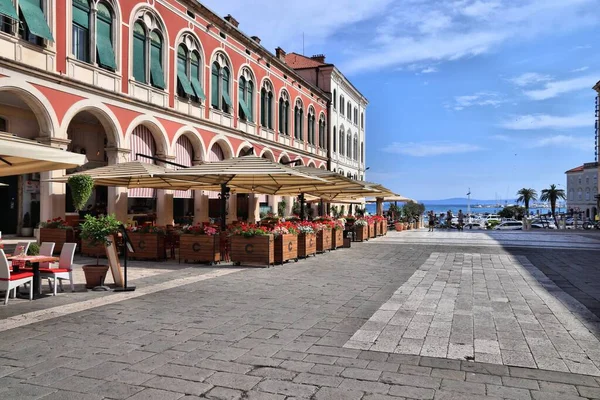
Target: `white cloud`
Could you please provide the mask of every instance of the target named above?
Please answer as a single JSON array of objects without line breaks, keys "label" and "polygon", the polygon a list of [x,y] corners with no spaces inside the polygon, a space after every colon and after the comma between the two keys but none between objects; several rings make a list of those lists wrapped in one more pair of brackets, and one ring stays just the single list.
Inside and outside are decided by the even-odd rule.
[{"label": "white cloud", "polygon": [[519,76],[509,79],[511,82],[520,87],[524,87],[528,86],[542,82],[550,81],[552,79],[551,76],[537,73],[527,72],[529,73],[524,73]]},{"label": "white cloud", "polygon": [[598,79],[598,75],[590,75],[572,79],[560,81],[553,81],[545,83],[543,89],[525,91],[524,94],[528,97],[534,100],[544,100],[556,97],[561,94],[579,90],[588,89],[590,90],[594,86]]},{"label": "white cloud", "polygon": [[487,106],[498,107],[501,103],[507,102],[498,93],[494,92],[488,92],[482,91],[471,95],[455,96],[453,104],[448,104],[444,107],[453,109],[459,111],[469,107],[478,106]]},{"label": "white cloud", "polygon": [[585,45],[579,45],[574,47],[573,50],[580,50],[591,49],[592,47],[591,45],[587,44]]},{"label": "white cloud", "polygon": [[435,67],[431,66],[424,68],[421,72],[421,74],[426,74],[438,72],[438,69]]},{"label": "white cloud", "polygon": [[558,134],[560,135],[548,136],[539,138],[533,142],[534,143],[530,146],[535,148],[546,147],[559,147],[563,148],[566,147],[585,151],[589,151],[593,150],[593,140],[589,136],[581,137],[577,137],[570,135],[562,135]]},{"label": "white cloud", "polygon": [[499,134],[495,134],[497,135],[492,135],[490,138],[494,140],[506,142],[509,142],[515,140],[511,137],[506,135]]},{"label": "white cloud", "polygon": [[571,72],[575,73],[579,72],[583,72],[589,69],[589,67],[588,66],[585,66],[571,70]]},{"label": "white cloud", "polygon": [[389,153],[399,154],[417,157],[424,157],[441,155],[446,154],[458,154],[481,150],[480,146],[463,143],[443,142],[420,142],[422,143],[411,142],[405,143],[395,142],[389,145],[382,150]]},{"label": "white cloud", "polygon": [[505,121],[502,125],[503,128],[514,130],[527,130],[550,129],[563,129],[587,127],[592,127],[594,124],[594,119],[593,114],[587,113],[580,113],[568,116],[557,116],[542,114],[531,114],[518,116],[509,121]]}]

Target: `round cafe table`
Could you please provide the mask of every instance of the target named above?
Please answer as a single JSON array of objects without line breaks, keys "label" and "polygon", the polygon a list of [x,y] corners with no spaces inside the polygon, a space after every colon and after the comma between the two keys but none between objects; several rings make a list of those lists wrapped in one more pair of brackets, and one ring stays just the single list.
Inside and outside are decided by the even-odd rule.
[{"label": "round cafe table", "polygon": [[[28,262],[32,265],[33,275],[33,284],[31,290],[33,290],[33,299],[36,299],[40,297],[41,287],[41,281],[39,267],[39,263],[55,262],[59,261],[59,257],[47,256],[39,256],[20,255],[16,256],[7,257],[8,260],[15,261],[19,261],[24,264]],[[13,269],[17,273],[19,270],[19,266],[14,264]]]}]

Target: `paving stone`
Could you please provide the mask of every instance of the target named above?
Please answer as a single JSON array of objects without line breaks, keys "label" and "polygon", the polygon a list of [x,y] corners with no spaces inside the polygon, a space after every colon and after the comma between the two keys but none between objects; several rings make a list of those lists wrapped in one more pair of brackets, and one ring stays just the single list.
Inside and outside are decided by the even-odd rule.
[{"label": "paving stone", "polygon": [[237,400],[242,398],[245,393],[241,391],[228,388],[220,387],[214,387],[208,392],[203,396],[208,399],[229,400]]},{"label": "paving stone", "polygon": [[512,377],[508,377],[504,376],[506,377],[502,377],[502,381],[503,385],[511,387],[523,388],[528,389],[535,390],[539,390],[539,385],[538,381],[530,379],[518,378]]},{"label": "paving stone", "polygon": [[258,390],[271,393],[280,394],[287,396],[309,397],[313,395],[318,389],[316,386],[300,384],[290,382],[268,379],[266,379],[258,384]]},{"label": "paving stone", "polygon": [[[190,394],[200,396],[212,388],[209,384],[186,380],[168,377],[155,377],[143,383],[143,386],[158,389],[186,394]],[[144,392],[140,392],[139,394]]]},{"label": "paving stone", "polygon": [[381,375],[381,371],[361,369],[359,368],[346,368],[341,374],[342,377],[357,379],[373,381],[377,381]]},{"label": "paving stone", "polygon": [[467,382],[484,383],[499,385],[502,385],[502,378],[499,376],[483,374],[479,373],[467,372],[465,377]]},{"label": "paving stone", "polygon": [[403,385],[421,387],[434,389],[438,389],[443,379],[423,376],[402,374],[396,373],[383,372],[380,381],[386,383],[398,385]]},{"label": "paving stone", "polygon": [[533,400],[584,400],[584,397],[577,396],[573,396],[562,393],[552,393],[536,391],[532,391],[531,393]]},{"label": "paving stone", "polygon": [[130,397],[128,400],[175,400],[183,398],[185,394],[162,390],[152,389],[145,389]]},{"label": "paving stone", "polygon": [[257,383],[261,381],[261,377],[257,377],[239,374],[235,374],[223,372],[217,372],[206,379],[206,382],[211,384],[217,386],[227,387],[246,391],[252,389]]},{"label": "paving stone", "polygon": [[414,399],[433,399],[435,391],[432,389],[420,388],[411,386],[393,385],[390,389],[389,394],[395,396],[401,396],[405,398]]},{"label": "paving stone", "polygon": [[155,375],[171,377],[194,381],[202,382],[208,377],[215,373],[214,371],[206,369],[185,366],[173,364],[166,364],[150,372]]},{"label": "paving stone", "polygon": [[448,391],[453,391],[462,393],[473,394],[480,394],[482,395],[486,394],[486,386],[483,384],[469,382],[465,382],[446,379],[443,379],[441,385],[441,390]]},{"label": "paving stone", "polygon": [[145,388],[138,386],[136,386],[118,382],[113,382],[103,385],[97,386],[92,392],[107,398],[114,399],[126,399],[143,390]]},{"label": "paving stone", "polygon": [[345,388],[351,390],[363,391],[367,393],[376,393],[387,394],[390,389],[390,385],[384,383],[378,382],[361,381],[352,379],[344,379],[340,386],[341,388]]},{"label": "paving stone", "polygon": [[314,396],[314,400],[360,400],[363,396],[364,392],[360,391],[354,391],[345,389],[325,387],[321,387]]},{"label": "paving stone", "polygon": [[95,394],[88,393],[84,394],[83,393],[61,390],[57,391],[49,394],[39,398],[39,399],[44,400],[102,400],[103,398],[102,396]]},{"label": "paving stone", "polygon": [[505,387],[497,385],[491,385],[486,385],[488,395],[495,396],[507,399],[520,400],[530,400],[531,396],[529,390],[520,388]]},{"label": "paving stone", "polygon": [[260,367],[262,368],[257,368],[248,373],[250,375],[259,377],[263,377],[270,378],[280,380],[292,380],[298,373],[290,371],[284,369],[276,368],[264,367]]},{"label": "paving stone", "polygon": [[333,387],[338,387],[344,379],[342,377],[321,375],[308,373],[303,372],[299,374],[294,378],[293,382],[312,385],[320,387],[322,386]]}]

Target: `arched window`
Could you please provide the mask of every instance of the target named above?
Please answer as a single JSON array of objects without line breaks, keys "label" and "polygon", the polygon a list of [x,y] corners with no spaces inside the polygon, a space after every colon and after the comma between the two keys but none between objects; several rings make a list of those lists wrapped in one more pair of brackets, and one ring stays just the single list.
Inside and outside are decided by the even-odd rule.
[{"label": "arched window", "polygon": [[345,128],[341,127],[339,133],[339,154],[343,156],[345,155],[345,140],[344,129]]},{"label": "arched window", "polygon": [[580,201],[582,200],[582,189],[578,189],[578,193],[577,200]]},{"label": "arched window", "polygon": [[261,90],[261,125],[266,128],[273,129],[273,87],[270,81],[266,80],[263,83]]},{"label": "arched window", "polygon": [[[113,14],[111,6],[104,2],[97,3],[96,7],[91,7],[89,0],[72,0],[72,50],[73,54],[78,60],[91,63],[95,63],[101,67],[110,70],[116,70],[115,55],[113,45]],[[89,30],[94,27],[96,28],[96,34],[95,41],[96,51],[90,51],[93,47],[93,36]]]},{"label": "arched window", "polygon": [[353,121],[356,126],[358,123],[358,110],[355,106],[354,110],[353,119],[354,117]]},{"label": "arched window", "polygon": [[254,113],[254,99],[253,101],[254,93],[254,82],[252,72],[247,68],[243,68],[241,75],[239,78],[238,89],[238,101],[239,105],[238,110],[238,114],[240,118],[250,122],[254,121],[253,117]]},{"label": "arched window", "polygon": [[[149,83],[153,86],[161,89],[165,88],[164,72],[163,67],[163,36],[157,20],[152,14],[147,13],[139,17],[134,25],[133,36],[133,74],[136,81],[144,83]],[[145,24],[149,21],[149,25]]]},{"label": "arched window", "polygon": [[290,132],[289,131],[289,119],[290,101],[288,93],[284,90],[281,94],[279,101],[279,132],[284,135],[289,136]]},{"label": "arched window", "polygon": [[364,163],[364,142],[361,142],[361,163]]},{"label": "arched window", "polygon": [[346,154],[348,158],[352,158],[352,135],[349,129],[347,135],[347,139],[346,150],[347,154]]},{"label": "arched window", "polygon": [[182,43],[178,46],[177,55],[177,93],[179,97],[188,97],[198,102],[205,100],[205,96],[202,84],[202,74],[200,48],[199,44],[191,35],[185,34],[182,38]]},{"label": "arched window", "polygon": [[333,109],[335,110],[337,106],[337,96],[336,89],[334,89],[333,92],[332,101],[333,99]]},{"label": "arched window", "polygon": [[364,113],[361,113],[361,129],[364,129]]},{"label": "arched window", "polygon": [[346,116],[350,121],[352,118],[352,107],[350,101],[348,101],[347,106],[347,112]]},{"label": "arched window", "polygon": [[315,126],[316,120],[314,108],[311,106],[308,110],[308,126],[307,139],[308,143],[314,145],[315,143]]},{"label": "arched window", "polygon": [[321,113],[319,120],[319,146],[324,149],[326,149],[327,148],[326,125],[325,117],[323,113]]},{"label": "arched window", "polygon": [[340,95],[340,114],[343,115],[344,115],[344,107],[345,101],[343,95]]},{"label": "arched window", "polygon": [[333,141],[332,145],[333,143],[332,149],[334,153],[337,152],[337,135],[336,128],[334,125],[332,135]]},{"label": "arched window", "polygon": [[217,53],[211,67],[211,104],[214,109],[220,110],[226,113],[231,113],[232,103],[230,95],[230,68],[228,60],[223,53]]},{"label": "arched window", "polygon": [[586,201],[590,201],[590,190],[588,187],[586,190],[585,199]]},{"label": "arched window", "polygon": [[[23,0],[19,2],[18,29],[19,37],[33,44],[41,46],[44,45],[44,39],[50,41],[54,41],[47,19],[47,15],[49,6],[45,0]],[[3,4],[4,14],[12,14],[11,10],[6,10],[7,6]],[[15,14],[12,18],[16,17],[16,9]]]},{"label": "arched window", "polygon": [[298,98],[296,101],[294,113],[294,137],[299,140],[303,140],[303,132],[304,132],[303,128],[304,116],[303,118],[304,113],[302,101]]},{"label": "arched window", "polygon": [[358,161],[358,138],[357,134],[355,134],[353,142],[353,159],[357,161]]}]

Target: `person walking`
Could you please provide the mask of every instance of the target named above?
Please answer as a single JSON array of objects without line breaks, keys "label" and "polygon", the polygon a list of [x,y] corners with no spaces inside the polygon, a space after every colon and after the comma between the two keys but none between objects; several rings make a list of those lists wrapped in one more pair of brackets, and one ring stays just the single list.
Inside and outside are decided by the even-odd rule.
[{"label": "person walking", "polygon": [[428,220],[429,232],[433,232],[434,231],[435,223],[435,215],[432,209],[428,214]]},{"label": "person walking", "polygon": [[451,209],[450,211],[449,209],[446,215],[446,224],[448,229],[451,229],[452,227],[452,221],[453,217]]},{"label": "person walking", "polygon": [[459,231],[463,231],[464,223],[464,215],[462,211],[463,210],[459,210],[457,218],[458,218],[458,229]]}]

